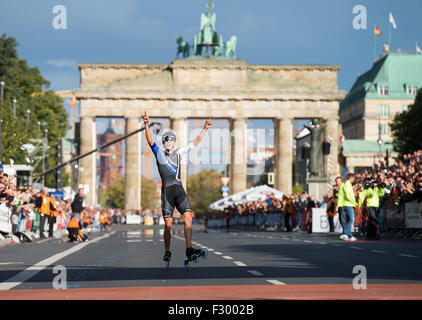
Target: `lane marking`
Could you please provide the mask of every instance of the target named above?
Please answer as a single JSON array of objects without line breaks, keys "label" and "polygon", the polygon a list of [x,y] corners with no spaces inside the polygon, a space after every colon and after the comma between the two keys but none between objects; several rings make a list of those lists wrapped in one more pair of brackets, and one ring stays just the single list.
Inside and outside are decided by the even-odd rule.
[{"label": "lane marking", "polygon": [[263,274],[258,271],[254,270],[249,270],[247,271],[253,275],[258,276],[263,276]]},{"label": "lane marking", "polygon": [[0,265],[13,265],[18,264],[22,264],[25,262],[1,262]]},{"label": "lane marking", "polygon": [[237,265],[242,267],[247,266],[247,265],[240,261],[233,261],[233,263]]},{"label": "lane marking", "polygon": [[313,241],[307,240],[303,240],[303,242],[310,243],[314,242]]},{"label": "lane marking", "polygon": [[223,253],[216,251],[213,253],[217,255],[222,255]]},{"label": "lane marking", "polygon": [[405,254],[398,254],[398,255],[406,257],[414,258],[418,258],[418,256],[411,255]]},{"label": "lane marking", "polygon": [[113,231],[100,237],[90,240],[87,242],[82,242],[69,249],[58,253],[35,264],[9,279],[4,282],[0,283],[0,290],[9,290],[21,284],[31,278],[38,273],[46,268],[50,265],[64,258],[69,255],[74,253],[82,249],[86,246],[108,237],[115,233],[117,231]]},{"label": "lane marking", "polygon": [[233,260],[233,258],[229,256],[222,256],[223,258],[229,260]]},{"label": "lane marking", "polygon": [[[130,239],[125,242],[140,242],[143,240],[138,239],[136,240]],[[149,242],[152,240],[147,240]]]},{"label": "lane marking", "polygon": [[285,283],[277,280],[266,280],[266,281],[275,285],[286,285]]},{"label": "lane marking", "polygon": [[328,243],[324,242],[319,242],[319,244],[320,244],[324,245]]},{"label": "lane marking", "polygon": [[42,243],[50,240],[52,240],[48,238],[46,239],[42,239],[44,240],[37,241],[37,243]]},{"label": "lane marking", "polygon": [[215,249],[211,248],[206,249],[211,252],[215,251]]},{"label": "lane marking", "polygon": [[361,250],[364,249],[360,247],[350,246],[350,248]]},{"label": "lane marking", "polygon": [[378,253],[386,253],[386,251],[376,250],[371,250],[371,252]]}]

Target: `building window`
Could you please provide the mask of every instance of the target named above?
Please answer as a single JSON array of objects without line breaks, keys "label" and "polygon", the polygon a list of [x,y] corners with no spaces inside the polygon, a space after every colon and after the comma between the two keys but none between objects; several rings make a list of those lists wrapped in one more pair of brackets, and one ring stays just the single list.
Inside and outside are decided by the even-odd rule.
[{"label": "building window", "polygon": [[406,91],[407,95],[412,96],[416,96],[417,94],[418,88],[415,86],[406,86]]},{"label": "building window", "polygon": [[409,105],[402,105],[402,112],[407,112],[409,109]]},{"label": "building window", "polygon": [[378,108],[378,117],[383,118],[389,118],[389,105],[379,105]]},{"label": "building window", "polygon": [[378,95],[383,96],[387,96],[389,91],[389,87],[385,85],[379,85],[378,88]]},{"label": "building window", "polygon": [[379,130],[381,135],[388,135],[390,132],[389,125],[387,124],[380,124],[379,126]]}]

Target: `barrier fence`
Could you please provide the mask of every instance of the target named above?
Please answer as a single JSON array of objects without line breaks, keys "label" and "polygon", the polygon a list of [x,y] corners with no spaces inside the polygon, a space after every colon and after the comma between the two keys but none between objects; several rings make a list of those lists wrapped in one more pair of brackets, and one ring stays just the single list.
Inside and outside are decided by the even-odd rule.
[{"label": "barrier fence", "polygon": [[[383,207],[380,211],[378,217],[380,226],[387,231],[404,231],[414,229],[417,233],[422,231],[417,229],[422,229],[422,202],[415,201],[406,203],[397,204],[391,200],[386,200]],[[227,221],[226,217],[209,218],[207,222],[207,227],[214,228],[232,226],[254,227],[260,229],[281,229],[285,227],[284,222],[284,214],[280,213],[258,213],[243,215],[236,214]],[[329,225],[325,209],[321,208],[312,208],[312,211],[307,211],[299,213],[302,217],[302,222],[299,221],[299,226],[303,229],[308,223],[310,215],[312,215],[312,232],[319,233],[325,233],[329,232]],[[342,230],[337,214],[334,219],[335,232],[341,232]],[[290,218],[290,226],[295,227],[298,214],[293,213]]]}]

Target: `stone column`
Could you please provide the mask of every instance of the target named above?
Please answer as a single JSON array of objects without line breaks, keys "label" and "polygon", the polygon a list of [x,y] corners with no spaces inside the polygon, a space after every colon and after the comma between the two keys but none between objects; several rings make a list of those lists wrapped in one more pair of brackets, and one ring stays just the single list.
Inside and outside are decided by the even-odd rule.
[{"label": "stone column", "polygon": [[275,141],[275,188],[287,194],[291,194],[292,190],[292,169],[293,165],[292,160],[292,119],[284,117],[285,118],[278,118],[274,119],[275,135],[274,139]]},{"label": "stone column", "polygon": [[[79,170],[80,178],[80,184],[85,185],[85,195],[84,200],[86,206],[91,207],[95,205],[97,200],[96,195],[97,192],[96,187],[96,153],[94,153],[80,160],[80,166]],[[81,122],[80,133],[81,141],[80,149],[81,155],[90,151],[96,148],[96,128],[95,117],[87,116],[81,116]]]},{"label": "stone column", "polygon": [[[142,134],[138,133],[126,139],[126,148],[125,163],[126,167],[125,176],[125,210],[139,210],[141,205],[141,143],[140,139]],[[126,118],[126,135],[140,128],[140,119],[136,117]]]},{"label": "stone column", "polygon": [[[327,126],[325,133],[331,145],[330,150],[330,156],[332,160],[331,163],[331,167],[327,164],[327,174],[330,179],[330,183],[333,184],[335,177],[339,175],[338,160],[338,154],[339,132],[339,125],[338,118],[331,118],[326,121]],[[327,156],[327,161],[329,161]]]},{"label": "stone column", "polygon": [[[187,145],[188,143],[187,134],[188,136],[187,127],[187,122],[186,118],[171,118],[171,130],[176,134],[177,140],[176,145],[179,147],[183,147]],[[181,169],[181,177],[182,183],[185,188],[187,188],[187,166],[189,157],[189,153],[182,158],[181,166],[180,171]]]},{"label": "stone column", "polygon": [[236,118],[231,120],[230,124],[231,142],[231,152],[230,175],[230,193],[232,194],[244,191],[247,187],[247,145],[246,141],[247,123],[247,118]]}]

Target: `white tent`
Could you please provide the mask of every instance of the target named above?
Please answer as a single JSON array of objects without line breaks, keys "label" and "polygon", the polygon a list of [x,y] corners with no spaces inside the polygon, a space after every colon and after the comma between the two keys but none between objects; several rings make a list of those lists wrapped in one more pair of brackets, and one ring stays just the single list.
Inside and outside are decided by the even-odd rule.
[{"label": "white tent", "polygon": [[275,198],[281,199],[284,194],[278,190],[277,190],[266,185],[262,185],[260,186],[254,187],[238,193],[229,196],[221,199],[209,205],[209,208],[215,210],[222,210],[230,206],[241,204],[251,201],[261,200],[265,199],[267,194],[274,193]]}]

